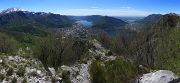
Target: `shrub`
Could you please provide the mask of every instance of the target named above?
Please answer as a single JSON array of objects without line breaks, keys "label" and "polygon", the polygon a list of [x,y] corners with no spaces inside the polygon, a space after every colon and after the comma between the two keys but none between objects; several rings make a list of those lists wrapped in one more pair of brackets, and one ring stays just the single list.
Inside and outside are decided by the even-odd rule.
[{"label": "shrub", "polygon": [[69,76],[70,76],[70,72],[68,71],[63,71],[62,76],[63,81],[66,83],[71,83]]},{"label": "shrub", "polygon": [[91,79],[92,83],[130,83],[132,78],[135,78],[133,77],[137,76],[138,72],[136,67],[132,64],[127,62],[122,58],[118,58],[118,59],[111,61],[109,61],[105,62],[105,67],[103,66],[101,66],[100,61],[97,61],[97,60],[91,63],[90,67],[90,71]]},{"label": "shrub", "polygon": [[55,77],[51,77],[51,81],[52,83],[56,83],[56,78]]},{"label": "shrub", "polygon": [[112,61],[109,61],[105,63],[106,67],[105,65],[106,69],[106,78],[108,79],[106,79],[108,83],[127,83],[131,82],[131,79],[135,77],[137,74],[137,68],[132,64],[127,62],[122,58],[117,59]]},{"label": "shrub", "polygon": [[62,38],[61,34],[49,34],[47,37],[41,38],[36,42],[34,49],[34,53],[35,57],[39,59],[43,64],[46,67],[50,66],[55,68],[56,70],[60,65],[65,64],[65,65],[74,63],[80,60],[81,56],[85,54],[87,50],[88,46],[87,41],[79,39],[71,38],[72,37]]},{"label": "shrub", "polygon": [[108,56],[113,55],[113,52],[111,51],[107,51],[109,52],[105,55],[110,55]]},{"label": "shrub", "polygon": [[22,81],[22,83],[27,83],[27,79],[25,77]]},{"label": "shrub", "polygon": [[0,81],[1,81],[5,78],[5,74],[0,74]]},{"label": "shrub", "polygon": [[21,77],[22,76],[24,76],[25,70],[25,68],[21,67],[16,73],[17,75]]},{"label": "shrub", "polygon": [[32,76],[39,76],[39,74],[35,71],[34,71],[29,74]]},{"label": "shrub", "polygon": [[14,77],[12,80],[12,83],[17,83],[17,78]]},{"label": "shrub", "polygon": [[97,55],[95,56],[94,56],[96,60],[101,60],[101,55]]},{"label": "shrub", "polygon": [[97,61],[92,62],[90,66],[90,71],[91,79],[92,83],[104,83],[105,81],[105,73],[104,69],[99,63],[99,61],[95,60]]},{"label": "shrub", "polygon": [[3,59],[2,64],[1,62],[2,66],[7,67],[8,67],[6,59]]},{"label": "shrub", "polygon": [[13,68],[9,68],[8,72],[7,70],[7,75],[10,76],[12,75],[14,71]]},{"label": "shrub", "polygon": [[10,53],[14,51],[15,49],[15,44],[16,46],[15,41],[12,37],[10,37],[7,35],[3,33],[0,33],[0,52],[3,53]]}]

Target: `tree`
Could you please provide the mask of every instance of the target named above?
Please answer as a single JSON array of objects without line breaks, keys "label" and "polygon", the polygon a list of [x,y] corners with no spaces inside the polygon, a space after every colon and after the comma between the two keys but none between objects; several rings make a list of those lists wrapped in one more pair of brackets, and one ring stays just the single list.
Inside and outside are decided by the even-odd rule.
[{"label": "tree", "polygon": [[15,41],[12,37],[10,37],[7,35],[3,33],[0,33],[0,52],[3,53],[9,53],[14,51],[15,49],[15,44],[16,46]]},{"label": "tree", "polygon": [[49,66],[53,66],[56,70],[60,65],[65,64],[69,64],[74,63],[79,60],[80,60],[81,56],[87,51],[88,47],[88,43],[87,41],[76,38],[77,39],[70,37],[62,38],[62,34],[60,33],[50,33],[47,37],[41,38],[36,42],[34,50],[35,56],[37,58],[42,61],[42,62],[45,66],[45,67]]}]

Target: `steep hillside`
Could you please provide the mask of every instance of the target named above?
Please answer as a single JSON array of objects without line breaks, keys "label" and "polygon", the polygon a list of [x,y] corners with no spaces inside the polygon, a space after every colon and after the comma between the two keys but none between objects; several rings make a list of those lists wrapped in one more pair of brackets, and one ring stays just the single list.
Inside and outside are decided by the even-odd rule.
[{"label": "steep hillside", "polygon": [[179,54],[178,50],[180,50],[179,45],[180,45],[179,40],[180,36],[179,32],[180,30],[179,28],[180,16],[179,16],[175,14],[166,14],[156,23],[153,25],[141,31],[137,34],[136,35],[129,38],[128,54],[134,62],[134,63],[145,66],[146,67],[154,69],[165,69],[173,71],[177,74],[180,74],[176,72],[179,72],[178,68],[180,68],[177,64],[179,64],[180,60],[178,58],[180,57]]},{"label": "steep hillside", "polygon": [[154,23],[158,21],[162,16],[161,14],[153,14],[149,15],[146,17],[140,20],[134,21],[137,23],[143,24],[145,28],[146,27],[149,26]]},{"label": "steep hillside", "polygon": [[111,17],[105,16],[103,17],[102,17],[94,21],[93,24],[92,28],[103,29],[116,29],[121,27],[125,25],[126,23],[127,25],[127,23],[119,19],[118,19]]}]

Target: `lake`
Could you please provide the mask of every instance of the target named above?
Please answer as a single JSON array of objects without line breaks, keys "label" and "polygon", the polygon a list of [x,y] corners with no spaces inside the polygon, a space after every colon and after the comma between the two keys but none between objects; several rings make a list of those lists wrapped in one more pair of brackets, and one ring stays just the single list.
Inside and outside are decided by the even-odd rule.
[{"label": "lake", "polygon": [[79,20],[81,21],[76,21],[79,23],[83,25],[84,26],[90,27],[92,24],[93,23],[85,20]]},{"label": "lake", "polygon": [[[127,34],[127,32],[122,30],[106,30],[104,31],[108,33],[106,34],[112,35],[123,34]],[[86,20],[78,20],[80,21],[76,21],[84,26],[90,27],[92,24],[93,23]]]}]

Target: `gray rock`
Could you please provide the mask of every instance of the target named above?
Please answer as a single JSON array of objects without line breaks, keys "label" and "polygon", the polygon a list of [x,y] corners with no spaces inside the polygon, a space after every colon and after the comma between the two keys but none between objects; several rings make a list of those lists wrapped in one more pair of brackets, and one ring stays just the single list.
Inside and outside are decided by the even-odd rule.
[{"label": "gray rock", "polygon": [[5,69],[1,69],[0,73],[2,74],[6,73],[6,70]]},{"label": "gray rock", "polygon": [[142,69],[144,67],[142,65],[138,65],[140,66],[138,67]]},{"label": "gray rock", "polygon": [[37,60],[39,59],[34,59],[32,60],[31,60],[33,64],[42,64],[41,61]]},{"label": "gray rock", "polygon": [[65,70],[72,71],[71,67],[65,66],[67,65],[63,65],[61,66],[62,70]]},{"label": "gray rock", "polygon": [[107,60],[105,61],[114,60],[116,59],[116,56],[108,56],[102,55],[101,58],[101,60]]},{"label": "gray rock", "polygon": [[15,59],[11,56],[8,56],[8,60],[10,60],[10,61]]},{"label": "gray rock", "polygon": [[28,47],[26,47],[26,50],[30,50],[30,48]]},{"label": "gray rock", "polygon": [[2,61],[4,60],[0,59],[0,63],[4,62]]},{"label": "gray rock", "polygon": [[116,56],[111,56],[107,57],[107,60],[115,60],[116,58]]},{"label": "gray rock", "polygon": [[52,75],[56,75],[56,72],[54,68],[52,67],[48,67],[48,68]]},{"label": "gray rock", "polygon": [[41,75],[41,71],[39,70],[37,70],[37,74]]},{"label": "gray rock", "polygon": [[174,75],[174,73],[170,71],[166,70],[159,70],[157,71],[145,74],[141,77],[139,79],[136,83],[167,83],[173,80],[173,79],[177,79],[178,77]]}]

